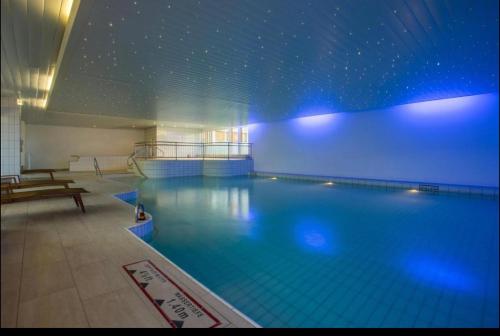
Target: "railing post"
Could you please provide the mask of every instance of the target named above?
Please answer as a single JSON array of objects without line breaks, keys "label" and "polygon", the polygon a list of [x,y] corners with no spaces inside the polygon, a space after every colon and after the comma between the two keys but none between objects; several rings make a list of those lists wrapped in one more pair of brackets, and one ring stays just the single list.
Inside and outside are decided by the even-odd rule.
[{"label": "railing post", "polygon": [[177,161],[177,142],[175,142],[175,158]]},{"label": "railing post", "polygon": [[227,154],[227,160],[229,160],[230,151],[229,153],[230,149],[230,144],[228,141],[227,146],[228,147]]}]

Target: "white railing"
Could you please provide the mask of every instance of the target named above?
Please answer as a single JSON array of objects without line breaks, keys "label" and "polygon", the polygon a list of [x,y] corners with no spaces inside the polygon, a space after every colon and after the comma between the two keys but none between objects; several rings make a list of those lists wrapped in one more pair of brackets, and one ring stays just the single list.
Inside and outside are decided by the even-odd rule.
[{"label": "white railing", "polygon": [[135,144],[134,149],[135,158],[148,159],[208,159],[242,159],[251,158],[252,154],[252,143],[234,143],[226,142],[204,143],[174,142],[169,142],[158,141],[154,142],[140,142]]}]

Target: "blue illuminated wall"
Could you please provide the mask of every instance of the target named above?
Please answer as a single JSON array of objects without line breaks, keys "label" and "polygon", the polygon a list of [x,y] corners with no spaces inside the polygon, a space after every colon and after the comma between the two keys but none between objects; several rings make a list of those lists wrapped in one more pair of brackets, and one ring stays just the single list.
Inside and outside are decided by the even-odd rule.
[{"label": "blue illuminated wall", "polygon": [[494,93],[401,105],[386,109],[354,113],[335,113],[324,106],[306,107],[308,114],[314,114],[314,110],[318,111],[319,116],[291,119],[286,121],[250,125],[251,140],[254,144],[255,171],[401,180],[498,187],[499,113],[498,93]]}]

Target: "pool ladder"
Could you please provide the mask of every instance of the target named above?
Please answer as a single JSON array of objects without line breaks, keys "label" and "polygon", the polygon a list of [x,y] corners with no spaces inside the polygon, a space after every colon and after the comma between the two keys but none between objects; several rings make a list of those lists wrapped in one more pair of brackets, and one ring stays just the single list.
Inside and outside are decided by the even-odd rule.
[{"label": "pool ladder", "polygon": [[93,159],[94,168],[96,173],[96,176],[100,175],[100,177],[103,177],[102,171],[101,171],[97,160],[95,156]]},{"label": "pool ladder", "polygon": [[135,152],[131,154],[130,154],[128,158],[127,159],[127,164],[128,168],[132,169],[135,166],[136,169],[142,177],[147,178],[147,177],[143,172],[135,159]]}]

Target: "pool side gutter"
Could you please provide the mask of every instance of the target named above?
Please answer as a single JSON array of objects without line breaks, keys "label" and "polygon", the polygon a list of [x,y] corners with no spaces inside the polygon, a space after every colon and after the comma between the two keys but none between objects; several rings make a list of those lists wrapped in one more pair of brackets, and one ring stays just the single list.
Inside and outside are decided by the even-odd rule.
[{"label": "pool side gutter", "polygon": [[491,198],[499,198],[499,188],[486,186],[459,185],[428,182],[402,181],[394,180],[372,179],[366,178],[346,177],[332,176],[310,175],[286,173],[270,172],[256,171],[251,175],[259,177],[266,177],[305,181],[320,182],[324,183],[328,182],[363,187],[401,189],[416,189],[422,191],[427,191],[437,193],[464,194],[471,195],[476,195]]}]

